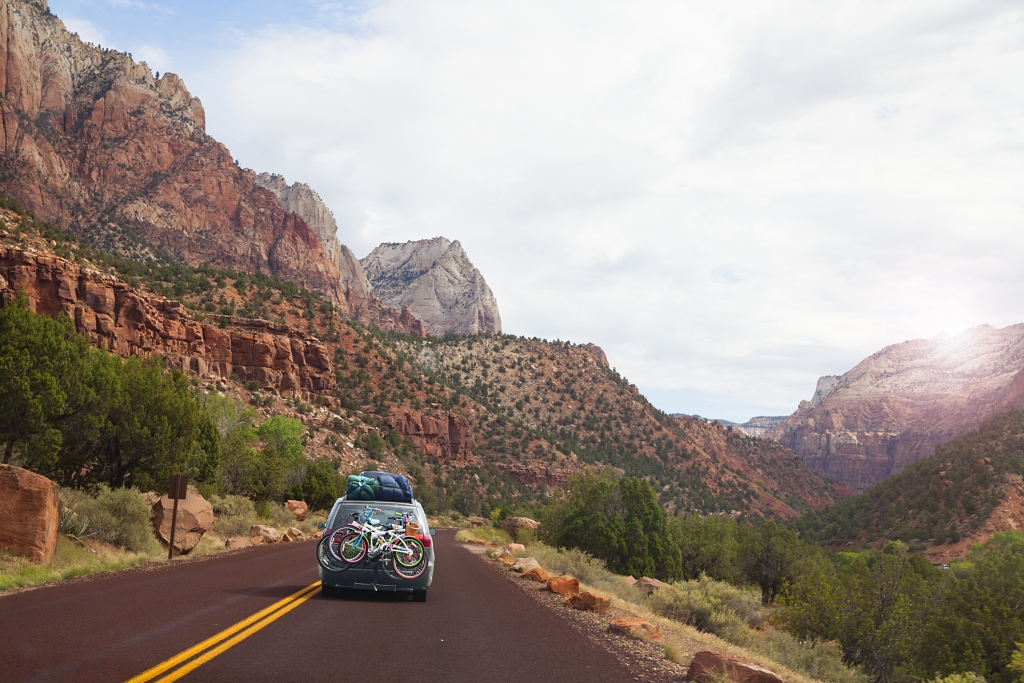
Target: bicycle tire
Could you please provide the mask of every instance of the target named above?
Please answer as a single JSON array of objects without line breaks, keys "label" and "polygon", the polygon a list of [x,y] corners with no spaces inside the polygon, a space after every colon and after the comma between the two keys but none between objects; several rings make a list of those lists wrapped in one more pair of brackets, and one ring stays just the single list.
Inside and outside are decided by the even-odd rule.
[{"label": "bicycle tire", "polygon": [[412,559],[404,559],[400,563],[399,558],[401,554],[397,552],[392,555],[392,563],[395,574],[400,578],[406,580],[412,580],[417,578],[423,574],[427,567],[427,556],[424,546],[418,539],[406,538],[406,543],[415,553]]},{"label": "bicycle tire", "polygon": [[325,569],[329,571],[337,571],[343,568],[342,564],[334,559],[333,554],[329,549],[329,545],[331,538],[329,535],[322,538],[318,543],[316,553],[318,563]]},{"label": "bicycle tire", "polygon": [[364,558],[367,552],[367,542],[360,532],[350,529],[342,529],[331,536],[331,542],[328,547],[334,558],[347,565],[356,564]]}]

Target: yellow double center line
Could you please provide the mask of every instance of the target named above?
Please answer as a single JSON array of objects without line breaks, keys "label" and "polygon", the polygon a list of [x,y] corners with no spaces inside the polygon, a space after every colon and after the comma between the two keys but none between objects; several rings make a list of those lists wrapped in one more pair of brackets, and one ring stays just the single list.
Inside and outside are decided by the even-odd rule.
[{"label": "yellow double center line", "polygon": [[145,683],[199,654],[203,654],[158,680],[156,683],[169,683],[176,681],[300,605],[315,594],[322,582],[318,581],[260,611],[190,648],[130,679],[127,683]]}]

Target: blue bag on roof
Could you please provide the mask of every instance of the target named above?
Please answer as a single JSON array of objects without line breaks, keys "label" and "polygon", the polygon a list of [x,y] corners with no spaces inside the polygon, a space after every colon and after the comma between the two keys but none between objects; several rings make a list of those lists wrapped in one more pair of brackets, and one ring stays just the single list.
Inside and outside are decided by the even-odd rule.
[{"label": "blue bag on roof", "polygon": [[375,490],[376,499],[382,501],[411,503],[413,499],[413,493],[407,477],[391,473],[375,471],[365,471],[359,476],[377,481],[380,487]]}]

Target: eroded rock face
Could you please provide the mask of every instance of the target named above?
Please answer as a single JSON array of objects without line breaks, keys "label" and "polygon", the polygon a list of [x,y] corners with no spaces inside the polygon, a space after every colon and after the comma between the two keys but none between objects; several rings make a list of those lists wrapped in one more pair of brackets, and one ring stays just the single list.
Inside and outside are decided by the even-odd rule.
[{"label": "eroded rock face", "polygon": [[[211,527],[214,521],[213,506],[200,495],[190,491],[185,499],[179,499],[175,522],[174,555],[187,554],[198,544],[202,537]],[[163,496],[153,507],[153,523],[158,537],[164,544],[169,544],[172,524],[174,501],[167,496]]]},{"label": "eroded rock face", "polygon": [[160,355],[171,365],[209,378],[228,378],[234,375],[245,381],[257,381],[263,389],[275,390],[283,395],[308,397],[314,393],[335,391],[336,383],[327,349],[321,342],[287,326],[267,321],[213,316],[223,327],[193,319],[188,311],[178,302],[134,290],[118,278],[80,267],[64,259],[0,246],[0,301],[11,301],[19,290],[25,291],[33,311],[48,316],[67,315],[74,321],[78,331],[89,336],[95,346],[124,355]]},{"label": "eroded rock face", "polygon": [[796,412],[765,435],[796,452],[812,469],[858,493],[934,452],[936,446],[977,427],[997,411],[1024,406],[1024,323],[1000,329],[984,325],[952,337],[941,335],[929,340],[914,340],[890,346],[862,361],[854,369],[839,377],[823,377],[819,381],[812,401],[803,401]]},{"label": "eroded rock face", "polygon": [[417,452],[447,460],[464,460],[470,458],[473,445],[473,437],[467,420],[462,416],[440,411],[436,414],[427,414],[403,408],[392,408],[385,418],[386,424],[404,437],[410,440]]},{"label": "eroded rock face", "polygon": [[278,174],[262,173],[255,177],[256,184],[273,192],[285,210],[299,215],[314,232],[330,258],[338,268],[340,277],[340,290],[345,298],[350,311],[357,313],[366,309],[371,297],[369,284],[359,261],[347,247],[339,242],[337,235],[338,227],[332,212],[309,185],[297,182],[289,185],[284,177]]},{"label": "eroded rock face", "polygon": [[415,317],[422,320],[429,335],[493,333],[501,333],[501,322],[496,299],[482,276],[469,260],[460,243],[438,237],[401,244],[382,244],[361,261],[374,294],[386,304],[397,309],[407,307]]},{"label": "eroded rock face", "polygon": [[42,476],[18,467],[0,464],[0,549],[42,563],[48,562],[55,551],[58,531],[60,502],[56,483]]},{"label": "eroded rock face", "polygon": [[328,227],[302,205],[287,210],[274,192],[259,184],[255,172],[240,168],[224,146],[206,134],[204,106],[172,72],[156,78],[145,63],[136,64],[129,55],[83,43],[41,4],[27,0],[5,0],[0,7],[0,192],[19,200],[34,216],[67,227],[106,251],[137,260],[160,259],[248,272],[268,272],[324,294],[345,316],[385,329],[422,335],[422,328],[413,317],[366,296],[365,278],[360,279],[356,258],[335,239],[326,245],[322,235]]}]

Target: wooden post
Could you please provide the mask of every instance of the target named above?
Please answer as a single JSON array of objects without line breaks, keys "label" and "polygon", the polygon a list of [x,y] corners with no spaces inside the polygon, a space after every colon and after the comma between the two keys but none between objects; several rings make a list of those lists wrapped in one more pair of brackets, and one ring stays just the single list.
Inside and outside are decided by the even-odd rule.
[{"label": "wooden post", "polygon": [[176,527],[176,520],[178,508],[178,500],[187,497],[187,476],[182,474],[171,475],[169,487],[169,498],[173,500],[172,517],[172,524],[170,534],[168,560],[172,561]]}]

